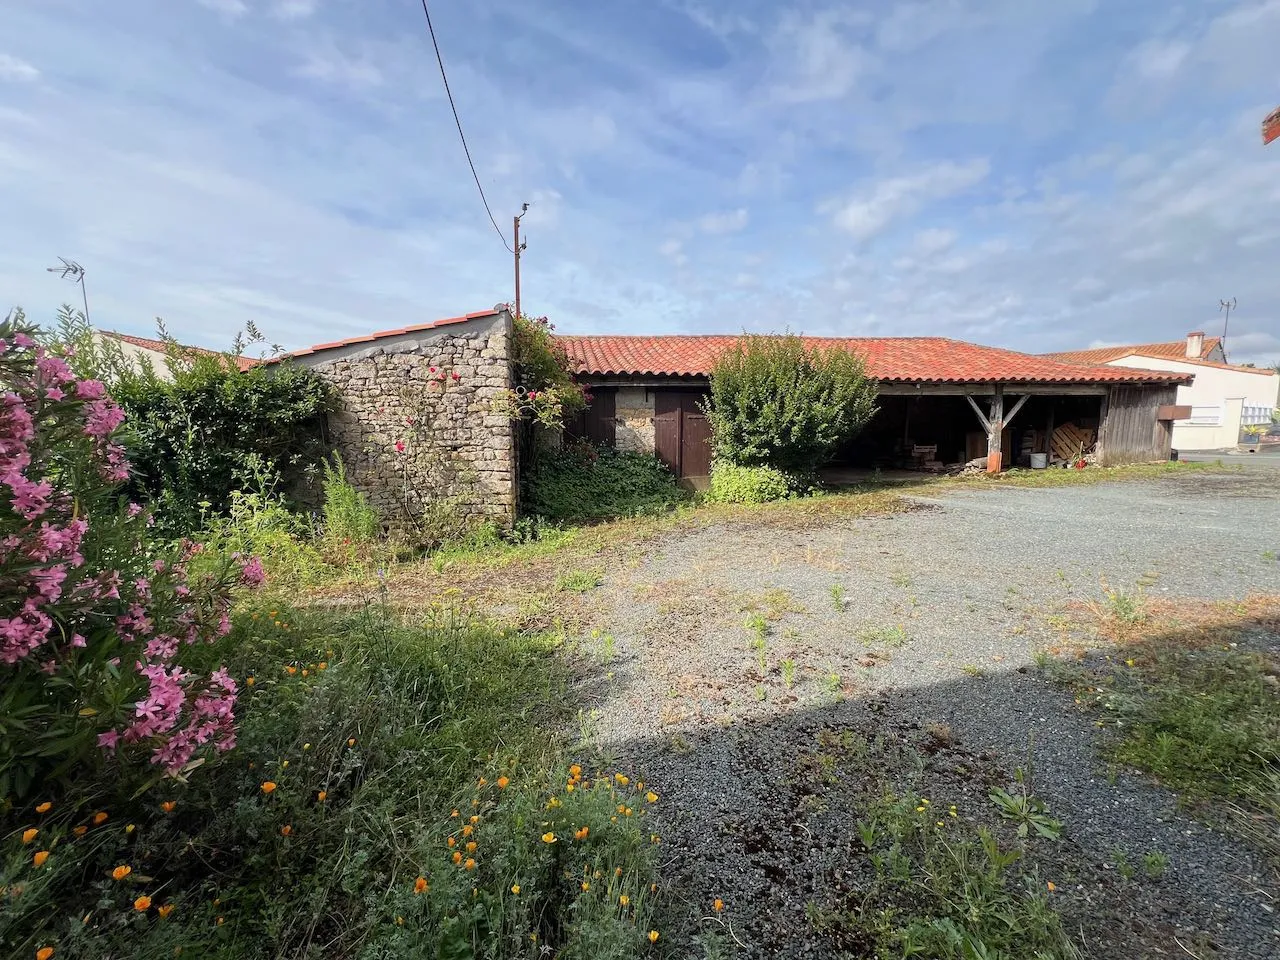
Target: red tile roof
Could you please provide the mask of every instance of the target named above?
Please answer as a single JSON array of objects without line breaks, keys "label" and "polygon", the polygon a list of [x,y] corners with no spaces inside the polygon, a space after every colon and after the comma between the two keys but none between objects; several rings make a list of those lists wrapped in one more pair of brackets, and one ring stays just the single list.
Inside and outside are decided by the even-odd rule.
[{"label": "red tile roof", "polygon": [[[1133,354],[1165,359],[1186,360],[1186,339],[1174,341],[1155,343],[1108,347],[1085,350],[1050,353],[1043,356],[1069,363],[1102,364]],[[1204,337],[1201,356],[1207,355],[1221,344],[1221,337]]]},{"label": "red tile roof", "polygon": [[[100,334],[140,348],[161,354],[167,354],[171,346],[162,340],[139,337],[107,330],[98,330]],[[176,348],[180,356],[184,353],[201,356],[216,356],[231,357],[235,362],[238,368],[243,371],[260,362],[252,358],[240,356],[234,356],[230,354],[199,347],[177,344]]]},{"label": "red tile roof", "polygon": [[492,309],[439,320],[428,323],[408,326],[380,331],[364,335],[316,345],[291,352],[267,361],[272,363],[292,357],[298,357],[340,347],[355,345],[404,334],[418,332],[468,321],[474,319],[492,316],[501,311]]},{"label": "red tile roof", "polygon": [[[1182,383],[1191,381],[1190,374],[1103,366],[1087,366],[939,337],[893,338],[830,338],[804,337],[805,343],[824,348],[844,348],[863,355],[870,375],[885,382],[960,383]],[[732,335],[696,335],[688,336],[559,336],[580,374],[599,376],[708,376],[719,355],[741,339]]]}]

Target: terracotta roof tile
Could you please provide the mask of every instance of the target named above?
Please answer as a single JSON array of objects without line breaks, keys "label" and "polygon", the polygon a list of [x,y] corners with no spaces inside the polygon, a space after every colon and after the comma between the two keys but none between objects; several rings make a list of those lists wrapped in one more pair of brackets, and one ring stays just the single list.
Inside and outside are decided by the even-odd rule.
[{"label": "terracotta roof tile", "polygon": [[[1164,359],[1186,360],[1186,339],[1175,341],[1099,348],[1084,350],[1049,353],[1042,356],[1070,363],[1104,364],[1128,355],[1137,354]],[[1206,337],[1203,342],[1202,355],[1206,355],[1220,345],[1221,337]]]},{"label": "terracotta roof tile", "polygon": [[[170,347],[165,341],[141,337],[100,329],[98,333],[143,349],[166,355]],[[180,354],[185,353],[202,356],[216,356],[231,357],[241,371],[246,370],[260,362],[252,358],[237,356],[200,347],[178,344],[176,348]]]},{"label": "terracotta roof tile", "polygon": [[[938,337],[898,338],[802,338],[813,346],[849,349],[863,355],[870,376],[886,382],[959,383],[1031,382],[1052,383],[1189,383],[1191,374],[1063,363],[1053,359]],[[708,376],[718,356],[741,338],[733,335],[693,335],[689,336],[562,336],[558,337],[581,374],[600,376]]]}]

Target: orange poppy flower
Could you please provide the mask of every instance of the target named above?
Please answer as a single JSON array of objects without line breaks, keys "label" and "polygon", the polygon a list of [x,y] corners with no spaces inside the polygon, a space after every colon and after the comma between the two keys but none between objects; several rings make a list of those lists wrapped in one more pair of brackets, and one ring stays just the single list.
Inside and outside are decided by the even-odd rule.
[{"label": "orange poppy flower", "polygon": [[127,865],[120,865],[113,869],[111,875],[113,879],[119,881],[124,879],[132,873],[132,868]]},{"label": "orange poppy flower", "polygon": [[39,833],[38,828],[29,828],[22,833],[22,843],[27,844],[31,843]]},{"label": "orange poppy flower", "polygon": [[134,909],[140,912],[144,912],[150,908],[152,902],[150,897],[146,895],[142,895],[135,899],[133,903]]},{"label": "orange poppy flower", "polygon": [[47,813],[52,807],[52,802],[46,801],[36,806],[35,811],[39,814]]},{"label": "orange poppy flower", "polygon": [[167,813],[171,812],[176,808],[176,801],[164,801],[161,805],[162,810]]},{"label": "orange poppy flower", "polygon": [[270,794],[276,789],[277,785],[271,781],[266,781],[261,784],[261,789],[264,794]]},{"label": "orange poppy flower", "polygon": [[425,892],[429,889],[429,885],[424,876],[418,876],[414,883],[414,891],[415,895]]},{"label": "orange poppy flower", "polygon": [[43,866],[50,856],[50,852],[46,850],[42,850],[37,852],[33,857],[33,862],[34,866],[39,867]]}]

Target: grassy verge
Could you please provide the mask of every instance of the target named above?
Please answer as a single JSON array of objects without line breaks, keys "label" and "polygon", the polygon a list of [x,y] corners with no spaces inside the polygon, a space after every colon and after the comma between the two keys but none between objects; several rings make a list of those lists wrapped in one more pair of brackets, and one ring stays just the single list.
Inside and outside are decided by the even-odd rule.
[{"label": "grassy verge", "polygon": [[48,810],[8,810],[0,843],[0,955],[29,957],[46,946],[62,957],[539,957],[636,957],[650,950],[654,856],[645,811],[658,798],[614,771],[585,771],[569,762],[552,732],[565,724],[567,667],[553,652],[555,638],[504,631],[449,607],[436,607],[415,624],[404,624],[376,605],[349,616],[279,605],[243,610],[223,648],[206,654],[226,661],[241,686],[239,746],[216,763],[191,773],[190,782],[157,781],[139,795],[120,793],[108,769],[98,781],[78,784],[74,796],[48,797]]},{"label": "grassy verge", "polygon": [[1111,762],[1144,771],[1175,792],[1204,818],[1224,825],[1280,862],[1280,660],[1273,637],[1280,631],[1280,597],[1256,596],[1242,602],[1196,604],[1148,601],[1139,594],[1111,592],[1106,603],[1090,607],[1094,632],[1117,647],[1114,656],[1076,666],[1053,665],[1054,673],[1077,689],[1080,706],[1098,712],[1098,724],[1111,733],[1105,750]]}]

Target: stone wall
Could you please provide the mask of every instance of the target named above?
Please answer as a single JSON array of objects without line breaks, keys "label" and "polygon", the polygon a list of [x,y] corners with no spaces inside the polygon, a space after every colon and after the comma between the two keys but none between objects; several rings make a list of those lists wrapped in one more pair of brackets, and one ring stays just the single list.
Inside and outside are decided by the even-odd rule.
[{"label": "stone wall", "polygon": [[654,427],[655,403],[653,390],[640,386],[619,386],[616,392],[615,408],[616,428],[616,446],[618,450],[652,454],[656,451]]},{"label": "stone wall", "polygon": [[515,432],[507,414],[493,411],[493,401],[511,385],[512,319],[502,311],[361,343],[341,344],[296,357],[335,387],[339,406],[329,418],[330,440],[342,456],[354,485],[367,497],[389,527],[405,528],[443,500],[451,509],[474,520],[491,519],[509,525],[517,510],[517,476]]}]

